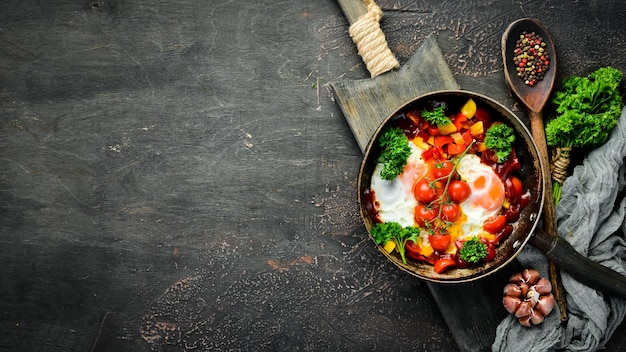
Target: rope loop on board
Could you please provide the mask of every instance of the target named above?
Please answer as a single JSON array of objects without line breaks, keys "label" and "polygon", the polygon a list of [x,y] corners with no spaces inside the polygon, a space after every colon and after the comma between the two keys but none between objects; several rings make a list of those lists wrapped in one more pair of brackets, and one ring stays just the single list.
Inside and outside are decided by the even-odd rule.
[{"label": "rope loop on board", "polygon": [[380,27],[380,23],[383,13],[379,6],[372,0],[364,0],[367,7],[367,13],[363,15],[349,27],[349,34],[356,46],[359,54],[362,58],[372,78],[391,70],[400,67],[399,62],[389,48],[384,33]]}]

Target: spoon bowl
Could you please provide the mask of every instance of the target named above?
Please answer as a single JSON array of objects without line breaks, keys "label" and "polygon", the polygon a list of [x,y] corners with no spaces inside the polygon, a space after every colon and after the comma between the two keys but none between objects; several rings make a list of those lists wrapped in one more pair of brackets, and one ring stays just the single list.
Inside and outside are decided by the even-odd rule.
[{"label": "spoon bowl", "polygon": [[[522,18],[510,24],[502,35],[502,55],[504,66],[505,79],[510,88],[529,112],[540,113],[547,101],[553,89],[557,67],[557,62],[554,44],[547,30],[539,21],[529,18]],[[546,44],[545,49],[550,57],[550,62],[549,67],[542,79],[532,86],[527,85],[521,78],[517,76],[516,66],[513,61],[516,42],[524,32],[534,32],[541,37]]]}]

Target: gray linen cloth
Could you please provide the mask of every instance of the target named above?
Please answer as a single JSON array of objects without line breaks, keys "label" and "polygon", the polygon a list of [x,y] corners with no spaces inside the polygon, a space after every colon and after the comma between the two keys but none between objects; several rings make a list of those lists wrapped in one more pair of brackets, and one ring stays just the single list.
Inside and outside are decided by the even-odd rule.
[{"label": "gray linen cloth", "polygon": [[[563,186],[561,199],[556,208],[559,235],[567,239],[578,252],[626,276],[626,195],[621,193],[626,183],[626,167],[623,162],[626,155],[626,109],[624,107],[617,125],[606,143],[588,154],[581,165],[575,167],[571,176],[567,178]],[[568,307],[568,322],[561,326],[557,307],[541,325],[529,328],[521,326],[511,314],[504,319],[497,328],[491,351],[596,351],[606,344],[626,314],[626,301],[607,296],[573,279],[566,272],[561,271]],[[539,250],[527,245],[517,257],[524,267],[537,269],[544,278],[548,276],[547,258]]]}]

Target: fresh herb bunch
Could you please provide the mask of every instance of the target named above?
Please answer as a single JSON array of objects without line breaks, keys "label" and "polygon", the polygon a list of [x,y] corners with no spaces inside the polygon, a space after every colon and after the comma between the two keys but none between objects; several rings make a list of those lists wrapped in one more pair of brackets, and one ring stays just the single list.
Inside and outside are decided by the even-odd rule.
[{"label": "fresh herb bunch", "polygon": [[553,171],[553,192],[555,204],[559,202],[561,195],[561,186],[567,174],[567,168],[570,162],[569,155],[572,148],[581,147],[598,147],[606,142],[616,124],[624,105],[618,88],[623,78],[623,73],[612,67],[602,67],[591,73],[586,77],[572,76],[565,79],[560,89],[555,92],[551,101],[555,105],[558,116],[549,121],[545,127],[546,140],[548,145],[556,149],[556,154],[560,157],[552,162],[555,167]]},{"label": "fresh herb bunch", "polygon": [[423,119],[432,124],[438,126],[444,126],[451,123],[450,118],[445,115],[445,111],[446,105],[441,105],[441,106],[434,108],[433,111],[423,110],[421,114]]},{"label": "fresh herb bunch", "polygon": [[498,160],[498,162],[504,162],[508,158],[512,151],[512,146],[515,141],[515,137],[513,129],[505,123],[494,123],[486,131],[484,140],[485,146],[495,152]]},{"label": "fresh herb bunch", "polygon": [[487,256],[487,245],[481,242],[478,237],[474,237],[464,242],[464,243],[460,250],[459,255],[461,259],[469,263],[477,263],[481,260]]},{"label": "fresh herb bunch", "polygon": [[559,115],[548,122],[545,129],[548,146],[561,147],[596,147],[605,143],[611,131],[616,124],[623,105],[622,98],[618,88],[623,78],[622,72],[612,67],[603,67],[593,72],[587,77],[572,76],[565,79],[560,90],[556,91],[551,101],[556,107],[556,111]]},{"label": "fresh herb bunch", "polygon": [[405,250],[406,241],[411,240],[416,242],[420,231],[418,227],[410,226],[403,228],[398,222],[385,222],[383,223],[378,223],[372,228],[370,232],[375,243],[379,245],[384,245],[390,240],[396,242],[396,247],[404,263],[406,263]]},{"label": "fresh herb bunch", "polygon": [[381,174],[381,178],[385,180],[392,180],[402,172],[412,151],[409,146],[409,140],[400,128],[394,127],[385,130],[382,134],[379,140],[380,145],[383,149],[380,157],[381,161],[384,165]]}]

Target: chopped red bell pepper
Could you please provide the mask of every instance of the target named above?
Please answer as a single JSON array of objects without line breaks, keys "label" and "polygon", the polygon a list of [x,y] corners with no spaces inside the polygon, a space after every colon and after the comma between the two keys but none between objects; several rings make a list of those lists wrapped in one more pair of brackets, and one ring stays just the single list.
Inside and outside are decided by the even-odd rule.
[{"label": "chopped red bell pepper", "polygon": [[463,153],[467,147],[467,145],[465,144],[448,144],[447,147],[447,153],[450,155],[457,155]]}]

